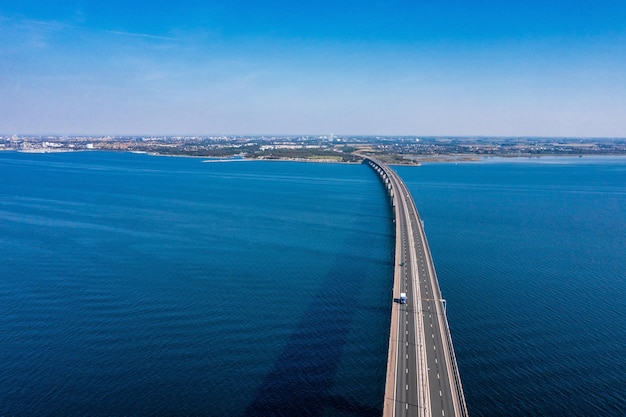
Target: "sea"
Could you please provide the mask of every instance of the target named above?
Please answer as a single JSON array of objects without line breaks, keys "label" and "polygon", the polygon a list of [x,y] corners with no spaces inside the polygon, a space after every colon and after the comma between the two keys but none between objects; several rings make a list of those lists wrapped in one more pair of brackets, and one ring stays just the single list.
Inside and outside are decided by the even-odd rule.
[{"label": "sea", "polygon": [[[381,416],[392,296],[394,231],[389,200],[376,174],[367,165],[257,161],[216,161],[109,152],[33,153],[0,152],[0,416]],[[474,163],[443,163],[395,168],[410,188],[424,223],[443,294],[470,416],[626,416],[626,158],[586,158],[489,159]]]}]

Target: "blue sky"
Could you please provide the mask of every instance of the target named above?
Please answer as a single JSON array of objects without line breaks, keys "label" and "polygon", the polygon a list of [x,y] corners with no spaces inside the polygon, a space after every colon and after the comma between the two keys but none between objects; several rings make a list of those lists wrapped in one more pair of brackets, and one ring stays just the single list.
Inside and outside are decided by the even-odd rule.
[{"label": "blue sky", "polygon": [[68,1],[0,0],[0,134],[305,134],[450,135],[626,137],[626,2],[622,1],[463,1],[278,1],[106,1],[82,0]]}]

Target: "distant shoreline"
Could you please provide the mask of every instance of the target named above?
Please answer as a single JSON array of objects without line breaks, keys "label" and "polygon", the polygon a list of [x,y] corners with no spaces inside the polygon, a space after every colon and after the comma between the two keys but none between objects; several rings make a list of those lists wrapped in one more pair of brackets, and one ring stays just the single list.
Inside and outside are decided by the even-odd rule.
[{"label": "distant shoreline", "polygon": [[294,162],[317,163],[342,164],[360,164],[360,162],[352,162],[340,161],[328,159],[317,159],[295,158],[229,158],[217,158],[215,159],[206,159],[201,162],[206,163],[215,163],[238,162]]},{"label": "distant shoreline", "polygon": [[[590,154],[580,155],[552,154],[486,155],[463,154],[465,155],[436,155],[424,156],[416,155],[406,156],[406,160],[388,160],[387,164],[395,166],[419,166],[425,164],[450,163],[470,163],[493,162],[525,162],[553,160],[579,160],[583,161],[609,159],[626,159],[626,154]],[[36,154],[48,154],[82,152],[114,152],[143,154],[151,156],[202,159],[202,163],[249,162],[295,162],[341,164],[355,165],[362,162],[341,161],[330,158],[298,158],[276,157],[272,158],[226,157],[217,157],[177,154],[164,154],[155,152],[141,151],[90,149],[37,149],[0,149],[0,151]],[[370,156],[382,159],[388,159],[396,154],[372,154]]]},{"label": "distant shoreline", "polygon": [[[543,160],[544,162],[551,159],[559,159],[564,160],[569,159],[574,160],[607,159],[611,158],[620,159],[626,159],[626,155],[621,154],[607,155],[571,155],[548,154],[544,155],[508,155],[504,156],[496,155],[490,155],[482,156],[470,155],[448,156],[444,155],[428,157],[416,157],[413,161],[407,160],[404,162],[388,162],[393,166],[420,166],[424,164],[455,163],[514,162],[530,162]],[[339,161],[327,159],[285,158],[238,158],[222,157],[210,158],[191,155],[167,155],[155,153],[145,153],[152,156],[202,158],[203,163],[257,162],[295,162],[357,165],[362,162],[355,162]]]}]

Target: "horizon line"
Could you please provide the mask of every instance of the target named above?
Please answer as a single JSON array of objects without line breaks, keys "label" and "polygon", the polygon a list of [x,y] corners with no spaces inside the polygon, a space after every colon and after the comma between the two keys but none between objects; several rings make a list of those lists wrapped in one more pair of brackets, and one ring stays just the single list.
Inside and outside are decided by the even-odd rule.
[{"label": "horizon line", "polygon": [[369,134],[365,133],[357,134],[325,133],[226,133],[178,134],[167,133],[159,134],[115,134],[71,133],[67,134],[51,133],[0,133],[0,137],[9,137],[13,136],[22,137],[87,137],[92,138],[113,137],[117,138],[132,137],[197,137],[220,136],[259,137],[266,137],[323,136],[330,137],[331,135],[335,138],[340,137],[377,137],[390,138],[394,137],[405,138],[471,138],[516,139],[569,139],[592,140],[596,139],[615,140],[626,140],[626,136],[588,136],[548,135],[544,136],[538,135],[505,135],[457,134],[429,134],[425,135],[415,134]]}]

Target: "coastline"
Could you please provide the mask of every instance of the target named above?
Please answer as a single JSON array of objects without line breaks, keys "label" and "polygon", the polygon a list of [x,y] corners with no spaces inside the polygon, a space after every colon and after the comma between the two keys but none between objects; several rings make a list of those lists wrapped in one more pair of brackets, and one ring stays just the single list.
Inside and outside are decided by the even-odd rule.
[{"label": "coastline", "polygon": [[626,155],[622,154],[582,155],[570,155],[547,154],[543,155],[487,155],[483,156],[467,155],[457,157],[443,155],[424,158],[415,157],[416,164],[408,164],[392,163],[392,165],[403,166],[427,164],[448,163],[502,163],[506,162],[523,163],[530,163],[534,162],[539,163],[552,163],[580,161],[581,162],[589,162],[601,160],[626,160]]},{"label": "coastline", "polygon": [[[578,161],[582,162],[617,161],[626,161],[626,154],[581,154],[577,155],[559,154],[543,154],[539,155],[533,154],[491,155],[461,154],[457,155],[433,155],[427,156],[411,155],[401,160],[392,160],[394,154],[372,153],[372,156],[383,159],[391,159],[385,162],[393,166],[419,166],[424,164],[493,163],[513,162],[518,163],[557,163]],[[44,149],[40,148],[28,149],[10,149],[2,148],[1,151],[37,154],[68,153],[77,152],[120,152],[142,154],[158,157],[169,157],[202,159],[202,163],[249,162],[261,161],[276,162],[295,162],[341,164],[359,164],[363,161],[343,161],[332,158],[312,158],[264,157],[252,158],[240,156],[220,157],[214,157],[178,154],[164,154],[155,152],[120,150],[86,149]],[[385,158],[386,155],[392,158]]]},{"label": "coastline", "polygon": [[294,162],[317,163],[342,164],[359,164],[362,162],[355,162],[341,161],[326,159],[317,159],[295,158],[228,158],[217,158],[215,159],[206,159],[201,162],[206,163],[216,163],[239,162]]}]

